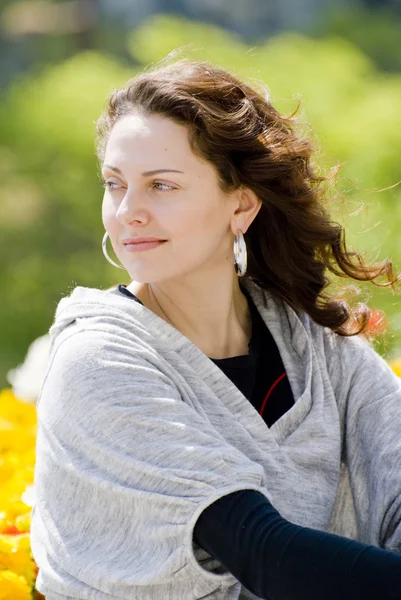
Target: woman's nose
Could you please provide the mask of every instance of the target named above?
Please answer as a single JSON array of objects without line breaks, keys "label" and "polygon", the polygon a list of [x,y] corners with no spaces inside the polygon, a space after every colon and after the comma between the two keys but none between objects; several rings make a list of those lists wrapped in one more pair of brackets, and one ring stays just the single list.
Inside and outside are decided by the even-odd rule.
[{"label": "woman's nose", "polygon": [[134,221],[143,222],[147,222],[149,219],[149,212],[143,200],[138,193],[128,189],[117,210],[116,215],[117,220],[123,224],[130,223]]}]

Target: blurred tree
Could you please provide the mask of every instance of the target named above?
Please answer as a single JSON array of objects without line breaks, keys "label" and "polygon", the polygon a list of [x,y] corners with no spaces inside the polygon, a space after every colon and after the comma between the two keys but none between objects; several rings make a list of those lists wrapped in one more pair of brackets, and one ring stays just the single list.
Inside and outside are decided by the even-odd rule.
[{"label": "blurred tree", "polygon": [[[0,167],[3,183],[0,193],[0,251],[4,258],[0,267],[0,277],[3,293],[0,321],[0,379],[4,379],[6,371],[21,362],[31,341],[49,329],[58,300],[76,285],[106,287],[118,282],[127,282],[125,273],[110,266],[101,253],[102,224],[101,219],[102,190],[97,179],[98,170],[94,153],[94,121],[102,110],[107,95],[135,73],[117,62],[93,52],[84,52],[59,65],[44,69],[40,75],[26,78],[7,90],[0,104]],[[263,82],[268,85],[273,106],[288,114],[295,110],[299,97],[303,101],[299,131],[313,140],[316,146],[316,166],[324,170],[334,164],[343,163],[338,184],[339,195],[331,194],[333,217],[347,225],[349,243],[365,253],[370,260],[392,257],[396,267],[401,268],[401,248],[398,240],[401,221],[401,194],[399,160],[401,148],[401,76],[380,73],[370,59],[354,45],[338,37],[319,40],[295,33],[273,37],[257,46],[249,47],[237,37],[215,27],[198,24],[184,19],[161,16],[145,23],[134,31],[127,42],[134,60],[145,66],[157,62],[175,48],[186,46],[184,53],[193,58],[206,59],[232,70],[252,83]],[[370,286],[362,286],[363,297],[371,306],[384,309],[389,318],[390,333],[378,349],[387,356],[401,353],[401,325],[400,296]],[[354,215],[361,203],[366,203],[366,209]],[[379,193],[378,189],[396,186]]]},{"label": "blurred tree", "polygon": [[373,2],[354,0],[350,2],[340,1],[328,4],[326,10],[320,13],[315,21],[310,23],[308,34],[321,38],[332,35],[337,35],[347,39],[356,45],[373,60],[380,69],[392,72],[401,72],[401,4],[397,7],[391,2],[380,0]]},{"label": "blurred tree", "polygon": [[76,285],[96,286],[114,271],[103,258],[101,244],[103,229],[100,213],[102,191],[97,178],[97,165],[94,153],[94,120],[102,109],[107,95],[134,73],[124,70],[119,64],[94,53],[82,53],[59,66],[46,69],[39,77],[26,79],[10,88],[0,104],[0,170],[4,184],[0,191],[0,252],[4,259],[0,266],[0,276],[2,291],[2,310],[0,314],[0,380],[4,381],[6,370],[20,362],[29,342],[48,329],[57,302],[69,287]]},{"label": "blurred tree", "polygon": [[99,49],[104,54],[108,53],[121,61],[127,61],[124,41],[128,29],[125,23],[104,14],[102,4],[94,0],[19,0],[12,2],[0,1],[0,87],[5,87],[22,72],[32,70],[39,71],[48,65],[57,64],[84,50]]},{"label": "blurred tree", "polygon": [[124,43],[126,34],[152,15],[163,13],[178,14],[195,20],[214,24],[241,35],[243,40],[250,44],[283,31],[298,31],[320,37],[330,34],[337,34],[356,43],[383,68],[390,70],[400,70],[399,36],[401,13],[401,1],[397,0],[318,0],[230,0],[139,0],[132,2],[125,0],[0,0],[0,88],[4,88],[12,80],[28,70],[48,64],[54,64],[70,57],[76,52],[83,49],[96,49],[104,53],[109,53],[121,61],[128,61]]}]

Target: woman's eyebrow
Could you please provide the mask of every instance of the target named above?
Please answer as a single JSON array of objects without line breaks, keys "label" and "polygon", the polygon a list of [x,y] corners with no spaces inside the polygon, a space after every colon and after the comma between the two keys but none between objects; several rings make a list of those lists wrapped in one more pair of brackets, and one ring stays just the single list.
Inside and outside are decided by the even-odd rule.
[{"label": "woman's eyebrow", "polygon": [[[149,176],[157,174],[157,173],[168,172],[182,173],[184,172],[178,170],[172,169],[154,169],[156,170],[146,171],[142,173],[142,176]],[[104,163],[103,167],[106,167],[122,175],[122,171],[118,168],[111,165],[105,164]]]},{"label": "woman's eyebrow", "polygon": [[167,172],[183,173],[183,172],[178,170],[172,169],[158,169],[154,170],[148,171],[142,173],[143,176],[148,176],[156,174],[156,173]]}]

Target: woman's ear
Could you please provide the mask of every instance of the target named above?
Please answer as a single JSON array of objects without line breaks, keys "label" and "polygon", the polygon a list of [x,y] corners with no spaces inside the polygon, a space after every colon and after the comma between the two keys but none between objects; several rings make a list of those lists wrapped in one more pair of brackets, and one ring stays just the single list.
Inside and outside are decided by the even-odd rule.
[{"label": "woman's ear", "polygon": [[234,235],[236,235],[239,229],[244,233],[245,233],[255,218],[261,207],[262,203],[258,196],[249,188],[245,187],[241,187],[235,192],[237,196],[237,207],[232,216],[231,223],[231,228]]}]

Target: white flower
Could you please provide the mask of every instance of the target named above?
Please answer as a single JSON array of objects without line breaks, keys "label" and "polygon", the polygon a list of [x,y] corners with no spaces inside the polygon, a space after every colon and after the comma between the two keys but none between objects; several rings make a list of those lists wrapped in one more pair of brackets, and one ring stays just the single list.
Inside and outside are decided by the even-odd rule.
[{"label": "white flower", "polygon": [[29,487],[28,485],[21,497],[22,501],[28,506],[33,507],[35,504],[35,489],[34,485],[30,485]]},{"label": "white flower", "polygon": [[23,363],[15,368],[9,371],[6,376],[8,381],[12,386],[14,395],[19,399],[28,403],[36,404],[46,371],[48,362],[50,347],[50,335],[47,334],[34,340],[29,347]]}]

